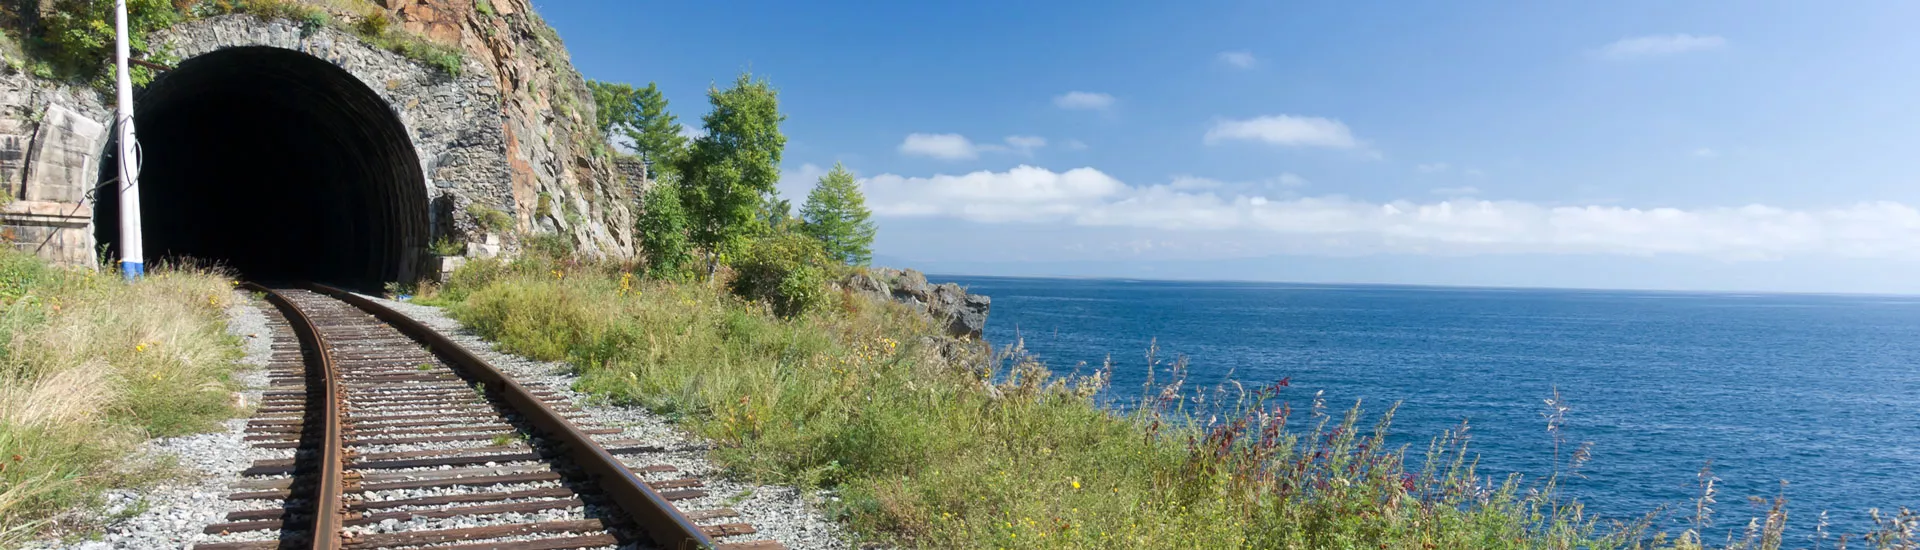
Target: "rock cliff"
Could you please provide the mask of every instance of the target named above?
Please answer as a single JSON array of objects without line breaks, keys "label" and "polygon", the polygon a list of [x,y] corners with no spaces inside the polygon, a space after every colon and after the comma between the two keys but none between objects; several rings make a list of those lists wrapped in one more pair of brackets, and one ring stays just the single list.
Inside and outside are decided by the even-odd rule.
[{"label": "rock cliff", "polygon": [[377,0],[406,29],[441,44],[455,45],[489,72],[500,93],[505,124],[506,154],[511,168],[513,209],[519,229],[565,234],[581,252],[598,256],[629,257],[634,254],[633,220],[638,184],[615,167],[595,126],[595,104],[584,79],[572,65],[558,34],[539,17],[528,0]]}]

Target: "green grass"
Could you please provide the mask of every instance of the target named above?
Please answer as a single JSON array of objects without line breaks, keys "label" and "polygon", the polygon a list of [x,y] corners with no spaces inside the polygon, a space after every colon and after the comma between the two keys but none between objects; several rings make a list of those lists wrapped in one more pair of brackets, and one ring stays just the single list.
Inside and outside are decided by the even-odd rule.
[{"label": "green grass", "polygon": [[[157,269],[139,283],[130,284],[110,275],[54,269],[33,257],[6,247],[0,250],[0,371],[0,547],[8,547],[52,527],[52,520],[99,516],[91,513],[62,514],[95,505],[103,489],[138,485],[165,476],[167,464],[130,464],[122,461],[142,439],[209,431],[235,413],[228,377],[239,355],[239,342],[224,332],[224,310],[231,296],[228,282],[215,274],[189,269]],[[82,523],[56,526],[69,531],[83,531],[93,526]]]},{"label": "green grass", "polygon": [[[836,293],[824,309],[787,320],[729,296],[716,284],[633,281],[611,267],[525,257],[510,267],[490,260],[470,264],[435,298],[475,331],[516,353],[544,360],[564,360],[580,373],[578,388],[611,401],[647,407],[718,443],[713,457],[742,478],[832,489],[842,498],[829,510],[866,538],[925,548],[1697,548],[1701,533],[1650,534],[1645,520],[1601,521],[1555,491],[1555,483],[1481,474],[1459,433],[1438,434],[1428,449],[1391,448],[1384,439],[1392,411],[1285,411],[1270,400],[1279,387],[1240,391],[1224,420],[1208,425],[1186,413],[1178,389],[1140,396],[1143,406],[1123,414],[1100,408],[1091,399],[1109,372],[1060,377],[1012,352],[990,359],[941,351],[935,328],[903,307]],[[1737,525],[1702,530],[1722,548],[1777,548],[1786,517],[1782,508],[1744,531]],[[1912,547],[1912,536],[1887,531],[1887,548]]]}]

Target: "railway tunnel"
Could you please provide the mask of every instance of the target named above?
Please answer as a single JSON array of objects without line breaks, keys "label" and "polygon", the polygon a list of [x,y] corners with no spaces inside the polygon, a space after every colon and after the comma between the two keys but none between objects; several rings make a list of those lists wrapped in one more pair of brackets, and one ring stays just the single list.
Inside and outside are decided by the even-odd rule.
[{"label": "railway tunnel", "polygon": [[[143,152],[140,182],[146,262],[187,260],[222,263],[253,280],[314,280],[365,288],[410,277],[429,236],[428,201],[422,167],[406,128],[383,99],[354,76],[324,60],[298,51],[269,47],[233,47],[189,58],[136,94],[135,125]],[[96,203],[96,238],[116,257],[119,237],[118,201],[111,186],[102,188]],[[103,181],[117,176],[114,161],[103,162]]]}]

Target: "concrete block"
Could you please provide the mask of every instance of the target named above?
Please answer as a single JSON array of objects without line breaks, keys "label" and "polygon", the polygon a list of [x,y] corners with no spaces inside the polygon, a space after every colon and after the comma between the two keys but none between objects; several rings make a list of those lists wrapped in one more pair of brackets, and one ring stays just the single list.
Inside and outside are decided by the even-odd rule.
[{"label": "concrete block", "polygon": [[439,280],[444,281],[448,279],[452,273],[464,264],[467,258],[458,256],[438,256],[434,260],[437,265],[434,266],[436,272]]},{"label": "concrete block", "polygon": [[49,104],[32,144],[30,159],[27,164],[26,187],[20,199],[65,202],[81,202],[97,180],[99,173],[97,167],[106,126],[58,104]]}]

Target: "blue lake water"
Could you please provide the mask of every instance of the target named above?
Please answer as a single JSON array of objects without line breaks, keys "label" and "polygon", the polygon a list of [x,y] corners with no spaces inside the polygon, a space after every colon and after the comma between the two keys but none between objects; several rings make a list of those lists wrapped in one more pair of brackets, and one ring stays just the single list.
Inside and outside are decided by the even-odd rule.
[{"label": "blue lake water", "polygon": [[1189,384],[1214,385],[1228,374],[1250,385],[1289,377],[1296,412],[1318,390],[1336,410],[1364,399],[1370,412],[1400,401],[1393,435],[1417,446],[1468,419],[1484,473],[1551,473],[1553,447],[1541,413],[1556,386],[1571,407],[1564,430],[1569,440],[1594,442],[1592,461],[1566,487],[1593,511],[1612,517],[1635,517],[1662,507],[1691,509],[1699,470],[1709,459],[1722,482],[1716,527],[1737,529],[1763,510],[1745,497],[1777,495],[1784,479],[1794,525],[1807,528],[1826,509],[1836,530],[1858,532],[1868,527],[1867,508],[1920,508],[1920,297],[1649,292],[929,276],[935,282],[956,282],[993,298],[986,338],[999,346],[1019,339],[1058,372],[1112,357],[1117,391],[1138,393],[1149,342],[1157,339],[1163,357],[1183,355],[1191,361]]}]

